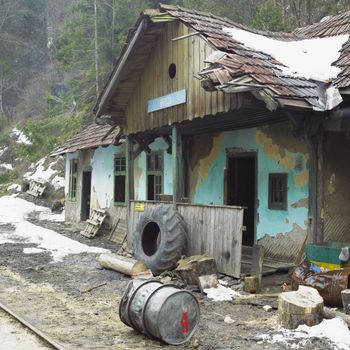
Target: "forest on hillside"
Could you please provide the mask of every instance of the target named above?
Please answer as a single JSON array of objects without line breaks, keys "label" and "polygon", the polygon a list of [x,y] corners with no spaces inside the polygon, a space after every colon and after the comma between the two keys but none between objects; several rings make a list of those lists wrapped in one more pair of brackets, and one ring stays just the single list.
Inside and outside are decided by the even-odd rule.
[{"label": "forest on hillside", "polygon": [[[68,137],[88,119],[90,111],[123,45],[129,28],[133,26],[141,11],[147,8],[156,8],[159,2],[152,0],[0,0],[0,131],[9,124],[20,123],[27,131],[33,142],[31,151],[34,155],[33,159],[39,157],[39,147],[46,150]],[[320,20],[324,17],[350,10],[350,0],[167,0],[162,2],[212,13],[258,29],[274,31],[290,31],[296,27],[304,26]]]}]

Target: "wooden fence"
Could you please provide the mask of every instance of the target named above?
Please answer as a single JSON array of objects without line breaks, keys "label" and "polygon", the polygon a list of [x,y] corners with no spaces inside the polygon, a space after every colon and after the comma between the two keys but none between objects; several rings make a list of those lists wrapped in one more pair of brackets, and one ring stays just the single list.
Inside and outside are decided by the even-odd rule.
[{"label": "wooden fence", "polygon": [[[177,209],[184,219],[187,225],[188,233],[187,255],[207,254],[215,258],[217,263],[218,271],[225,274],[238,278],[240,277],[241,269],[242,236],[243,214],[243,208],[238,207],[207,205],[200,205],[177,203]],[[128,221],[129,229],[128,242],[132,244],[133,233],[140,218],[149,207],[160,204],[160,202],[146,201],[131,201],[130,204]],[[169,203],[163,203],[163,205],[173,205]]]}]

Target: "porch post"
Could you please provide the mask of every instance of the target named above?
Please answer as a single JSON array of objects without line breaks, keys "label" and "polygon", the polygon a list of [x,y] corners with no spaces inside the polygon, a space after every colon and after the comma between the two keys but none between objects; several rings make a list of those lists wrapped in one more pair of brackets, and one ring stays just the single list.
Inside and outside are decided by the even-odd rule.
[{"label": "porch post", "polygon": [[125,185],[126,191],[125,195],[126,205],[127,235],[127,239],[129,248],[131,248],[132,242],[131,232],[132,232],[131,222],[129,222],[130,214],[130,200],[134,199],[134,174],[133,167],[134,163],[133,156],[133,143],[131,137],[127,135],[125,142],[125,146],[126,168],[126,174]]},{"label": "porch post", "polygon": [[317,242],[317,224],[318,220],[317,209],[317,179],[318,157],[317,159],[318,152],[317,137],[313,136],[309,137],[308,136],[310,155],[310,167],[309,196],[309,221],[311,238],[312,242]]},{"label": "porch post", "polygon": [[324,242],[324,143],[324,133],[323,126],[321,125],[317,138],[317,185],[317,225],[316,242]]},{"label": "porch post", "polygon": [[180,167],[179,154],[181,151],[181,136],[180,134],[177,126],[173,126],[172,129],[172,157],[173,189],[173,203],[175,206],[180,196],[180,188],[179,183]]}]

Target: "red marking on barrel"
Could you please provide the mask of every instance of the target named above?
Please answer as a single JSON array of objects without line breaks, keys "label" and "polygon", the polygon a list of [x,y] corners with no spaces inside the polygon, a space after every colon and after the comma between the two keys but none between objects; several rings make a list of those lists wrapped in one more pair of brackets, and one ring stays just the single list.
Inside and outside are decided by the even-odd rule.
[{"label": "red marking on barrel", "polygon": [[187,311],[182,313],[182,316],[180,324],[182,329],[182,333],[184,334],[188,334],[188,313]]}]

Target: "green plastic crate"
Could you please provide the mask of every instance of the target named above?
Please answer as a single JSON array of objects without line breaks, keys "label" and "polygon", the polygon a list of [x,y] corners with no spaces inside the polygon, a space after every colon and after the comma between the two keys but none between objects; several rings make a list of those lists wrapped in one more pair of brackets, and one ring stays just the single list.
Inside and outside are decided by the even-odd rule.
[{"label": "green plastic crate", "polygon": [[[309,244],[306,245],[306,258],[310,261],[324,268],[331,270],[338,268],[343,267],[342,263],[339,259],[339,255],[342,247],[350,247],[350,243],[330,242],[325,243]],[[348,262],[345,266],[350,266]]]}]

